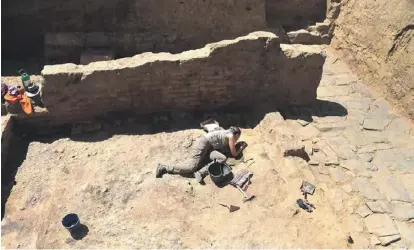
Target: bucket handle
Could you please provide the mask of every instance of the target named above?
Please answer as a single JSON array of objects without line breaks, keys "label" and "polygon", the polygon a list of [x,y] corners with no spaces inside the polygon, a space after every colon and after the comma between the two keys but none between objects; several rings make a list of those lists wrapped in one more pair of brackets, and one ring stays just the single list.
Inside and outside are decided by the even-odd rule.
[{"label": "bucket handle", "polygon": [[[221,165],[225,165],[224,164],[228,166],[230,169],[231,170],[232,170],[231,166],[227,165],[229,164],[224,163],[220,163]],[[223,168],[220,168],[221,174],[221,175],[225,174],[223,172]],[[214,158],[213,163],[218,163],[216,159],[215,160]]]}]

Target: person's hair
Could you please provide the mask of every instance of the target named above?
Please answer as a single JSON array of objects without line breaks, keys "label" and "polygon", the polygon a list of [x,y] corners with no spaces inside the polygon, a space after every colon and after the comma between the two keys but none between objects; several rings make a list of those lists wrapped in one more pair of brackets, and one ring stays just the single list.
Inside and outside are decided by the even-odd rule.
[{"label": "person's hair", "polygon": [[233,126],[229,128],[229,131],[235,136],[237,135],[241,135],[241,131],[239,127],[233,127]]}]

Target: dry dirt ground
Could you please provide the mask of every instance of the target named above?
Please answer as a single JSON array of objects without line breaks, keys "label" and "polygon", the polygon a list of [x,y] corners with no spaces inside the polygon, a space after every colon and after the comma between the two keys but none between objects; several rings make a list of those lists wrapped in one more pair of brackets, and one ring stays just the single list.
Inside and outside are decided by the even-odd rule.
[{"label": "dry dirt ground", "polygon": [[[288,110],[284,115],[288,124],[307,145],[316,143],[325,156],[311,153],[311,162],[295,157],[283,157],[262,140],[262,133],[257,129],[244,129],[241,139],[249,143],[241,160],[230,159],[234,172],[247,168],[254,173],[248,192],[256,195],[256,199],[243,204],[241,195],[234,187],[217,188],[208,177],[205,185],[200,185],[194,179],[168,175],[161,179],[155,179],[154,169],[158,162],[172,163],[187,155],[193,141],[204,132],[198,129],[190,129],[173,132],[149,134],[116,134],[107,139],[93,141],[94,135],[85,135],[79,140],[64,138],[53,140],[37,140],[30,142],[26,156],[15,177],[15,184],[6,205],[6,213],[2,223],[2,248],[262,248],[316,248],[379,247],[376,236],[383,242],[387,241],[381,231],[372,231],[372,221],[366,221],[374,215],[362,216],[355,211],[367,201],[384,199],[392,205],[396,202],[393,197],[400,195],[405,197],[404,203],[412,206],[413,186],[409,180],[413,177],[414,141],[411,126],[404,118],[394,115],[386,105],[376,99],[340,61],[330,55],[325,66],[324,74],[318,94],[320,98],[341,103],[348,115],[328,111],[329,115],[311,114],[311,121],[293,119]],[[392,218],[400,240],[388,247],[412,247],[413,224],[393,212],[380,214]],[[88,234],[81,239],[73,240],[61,224],[62,217],[71,211],[79,214],[81,221],[88,229]],[[299,188],[304,178],[316,184],[317,190],[310,200],[317,208],[312,214],[298,209],[296,200],[302,197]],[[377,180],[385,170],[388,176],[393,176],[402,187],[388,197]],[[360,171],[358,167],[350,167],[349,159],[374,162],[379,168],[378,172]],[[381,166],[385,152],[391,150],[398,154],[405,154],[398,159],[387,158],[392,164]],[[385,113],[389,121],[382,127],[372,120]],[[240,206],[240,210],[230,213],[217,202]],[[322,143],[326,141],[336,158],[328,158]],[[349,232],[356,243],[349,245],[346,240]],[[372,196],[378,188],[380,198]],[[379,111],[373,115],[369,112],[379,107]],[[344,144],[352,147],[350,151],[343,148]],[[367,142],[359,140],[364,135]]]}]

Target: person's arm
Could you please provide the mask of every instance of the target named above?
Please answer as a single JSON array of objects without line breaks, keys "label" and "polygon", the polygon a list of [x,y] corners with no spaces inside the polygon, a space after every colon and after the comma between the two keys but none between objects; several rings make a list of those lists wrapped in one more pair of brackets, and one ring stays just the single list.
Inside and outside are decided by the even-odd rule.
[{"label": "person's arm", "polygon": [[229,146],[232,156],[235,157],[237,156],[241,153],[244,148],[243,146],[240,147],[238,151],[236,148],[236,141],[234,136],[230,136],[229,139]]}]

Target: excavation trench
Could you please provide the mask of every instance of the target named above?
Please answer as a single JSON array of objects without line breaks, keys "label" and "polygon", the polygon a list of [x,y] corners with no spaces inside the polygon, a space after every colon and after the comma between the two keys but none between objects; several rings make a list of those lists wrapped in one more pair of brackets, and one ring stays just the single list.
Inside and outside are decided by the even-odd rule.
[{"label": "excavation trench", "polygon": [[[376,212],[364,219],[355,213],[368,200],[377,200],[382,194],[389,195],[390,185],[381,183],[384,172],[396,186],[390,198],[410,202],[412,161],[413,131],[405,119],[395,114],[384,100],[377,100],[364,83],[381,93],[407,116],[412,118],[412,57],[406,56],[412,54],[412,4],[408,1],[387,0],[343,1],[227,0],[223,1],[207,0],[117,0],[105,3],[90,1],[2,1],[2,81],[11,85],[21,84],[16,70],[23,68],[32,75],[32,80],[42,86],[43,108],[36,107],[33,115],[2,116],[2,246],[6,248],[216,248],[348,248],[348,232],[353,236],[355,248],[374,248],[379,244],[402,248],[412,246],[409,225],[393,215],[380,214],[399,226],[391,232],[373,232],[369,225]],[[218,188],[208,179],[203,187],[190,178],[169,175],[161,179],[154,178],[154,168],[159,162],[175,164],[187,157],[195,140],[203,134],[199,122],[214,117],[223,127],[238,126],[242,128],[242,138],[250,144],[240,158],[228,160],[235,172],[247,168],[255,173],[248,191],[258,197],[250,203],[242,204],[240,193],[231,187]],[[73,240],[59,222],[69,212],[78,213],[89,235]],[[297,208],[297,199],[301,197],[299,187],[304,179],[317,185],[317,192],[309,199],[318,207],[311,215]],[[240,210],[230,214],[218,202],[240,206]],[[337,54],[345,58],[359,75],[355,76]],[[390,163],[394,168],[370,166]],[[359,162],[354,170],[348,163]]]},{"label": "excavation trench", "polygon": [[[181,220],[182,214],[180,206],[192,203],[190,197],[194,197],[196,211],[214,200],[203,200],[204,196],[228,197],[236,202],[238,194],[224,189],[214,191],[189,184],[180,177],[175,176],[163,184],[153,178],[153,169],[159,161],[172,162],[186,156],[193,141],[202,134],[199,125],[200,121],[211,117],[217,119],[223,127],[241,126],[251,148],[241,159],[230,159],[239,170],[245,165],[244,160],[254,157],[260,165],[268,170],[254,169],[258,181],[263,180],[275,161],[292,169],[307,162],[299,158],[284,158],[280,148],[274,145],[268,151],[269,141],[261,139],[269,128],[260,125],[265,115],[287,106],[314,106],[316,101],[316,91],[321,78],[325,55],[321,46],[282,44],[280,37],[268,32],[255,32],[235,39],[209,44],[202,48],[176,54],[164,53],[143,53],[130,58],[96,62],[85,65],[68,64],[45,66],[41,77],[43,108],[28,116],[20,114],[11,118],[7,127],[3,131],[2,156],[2,217],[6,224],[1,228],[6,232],[14,232],[13,222],[17,216],[39,214],[46,224],[24,219],[24,223],[16,223],[22,238],[30,239],[29,231],[56,230],[54,221],[63,213],[76,210],[90,229],[104,237],[108,234],[98,225],[98,218],[115,212],[121,215],[120,221],[131,221],[123,226],[135,231],[136,224],[127,218],[133,214],[146,219],[149,225],[159,226],[154,214],[164,215],[166,207],[173,208],[170,199],[181,199],[175,203],[177,212],[170,220]],[[23,243],[28,247],[57,247],[62,246],[58,238],[41,233],[36,243]],[[176,194],[166,200],[167,207],[153,203],[164,189]],[[157,246],[171,247],[175,245],[195,246],[195,242],[190,239],[184,242],[166,241]],[[289,195],[283,184],[290,178],[290,172],[285,172],[285,179],[276,180],[279,192]],[[149,202],[147,206],[155,208],[152,216],[144,215],[138,200]],[[287,215],[296,209],[289,203],[280,203],[281,208],[285,206]],[[187,224],[164,221],[177,230]],[[328,227],[340,234],[340,228],[326,221]],[[90,243],[85,237],[88,246],[102,246],[103,242]],[[15,196],[27,189],[28,193],[19,199]],[[31,228],[27,223],[35,223],[42,228]],[[267,203],[265,198],[255,210]],[[10,237],[7,244],[14,244],[15,240]],[[132,238],[126,234],[118,239]],[[123,179],[127,176],[136,176],[129,180]],[[89,179],[88,184],[82,184],[85,178]],[[76,192],[72,185],[82,189]],[[215,229],[211,228],[211,235],[215,235]],[[258,244],[248,240],[245,244]],[[298,177],[292,184],[301,182]],[[65,204],[61,199],[72,200]],[[314,246],[324,246],[321,241]],[[80,194],[76,199],[72,192]],[[144,246],[156,246],[148,242]],[[111,223],[109,219],[101,225]],[[279,173],[286,171],[278,168]]]}]

